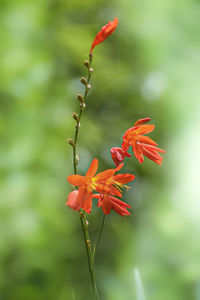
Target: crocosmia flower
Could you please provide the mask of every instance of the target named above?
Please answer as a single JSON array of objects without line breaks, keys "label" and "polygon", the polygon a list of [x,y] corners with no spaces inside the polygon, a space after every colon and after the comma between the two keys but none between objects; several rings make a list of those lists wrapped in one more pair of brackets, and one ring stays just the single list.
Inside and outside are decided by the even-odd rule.
[{"label": "crocosmia flower", "polygon": [[114,169],[109,169],[102,172],[96,175],[95,181],[96,185],[96,191],[101,193],[99,194],[105,194],[105,193],[113,195],[120,197],[122,197],[122,193],[121,192],[124,187],[129,188],[124,184],[126,184],[134,180],[135,176],[131,174],[125,173],[127,174],[114,174],[118,171],[123,167],[123,163],[116,168]]},{"label": "crocosmia flower", "polygon": [[[101,207],[105,214],[109,214],[112,209],[121,215],[126,215],[131,214],[127,211],[126,207],[131,207],[125,203],[117,198],[115,197],[122,197],[122,190],[124,187],[128,188],[125,184],[130,182],[130,181],[134,180],[135,176],[131,174],[115,174],[123,167],[123,163],[114,169],[108,169],[100,173],[96,174],[98,166],[98,160],[94,159],[89,168],[85,176],[78,175],[74,175],[68,176],[68,182],[75,186],[77,186],[79,190],[74,190],[68,195],[68,199],[66,203],[69,207],[73,209],[78,211],[82,209],[88,213],[91,213],[92,203],[92,198],[99,198],[98,207],[102,206]],[[96,192],[95,194],[92,192]]]},{"label": "crocosmia flower", "polygon": [[[124,202],[113,196],[121,197],[120,198],[122,197],[122,190],[124,187],[129,188],[125,184],[129,183],[135,179],[135,176],[131,174],[108,174],[106,170],[104,172],[100,173],[102,177],[104,173],[104,181],[102,182],[100,181],[97,187],[98,194],[93,195],[93,197],[98,199],[98,207],[101,207],[103,211],[106,215],[110,213],[112,208],[115,212],[116,212],[122,216],[126,215],[130,215],[130,214],[126,208],[130,206]],[[122,164],[117,168],[114,170],[118,170],[124,165]]]},{"label": "crocosmia flower", "polygon": [[157,147],[158,144],[150,138],[143,134],[147,134],[153,131],[155,127],[154,125],[145,125],[143,124],[147,122],[151,119],[147,118],[144,119],[141,119],[136,122],[133,127],[129,128],[125,133],[123,137],[122,150],[127,151],[131,145],[134,154],[137,159],[141,164],[144,160],[144,156],[145,156],[153,161],[158,164],[161,165],[163,160],[162,156],[158,153],[165,153],[165,151],[164,150]]},{"label": "crocosmia flower", "polygon": [[90,54],[91,54],[94,48],[95,47],[99,44],[103,42],[106,38],[114,32],[118,24],[118,21],[117,16],[113,21],[109,21],[108,24],[107,24],[104,26],[102,28],[97,34],[93,42],[90,50]]},{"label": "crocosmia flower", "polygon": [[66,203],[69,207],[73,209],[78,211],[82,208],[84,210],[88,213],[92,212],[91,211],[92,203],[92,190],[95,189],[94,183],[94,179],[93,178],[98,168],[98,160],[94,159],[91,164],[85,176],[77,175],[71,175],[67,178],[69,183],[75,186],[79,186],[78,190],[73,191],[68,195],[68,199]]}]

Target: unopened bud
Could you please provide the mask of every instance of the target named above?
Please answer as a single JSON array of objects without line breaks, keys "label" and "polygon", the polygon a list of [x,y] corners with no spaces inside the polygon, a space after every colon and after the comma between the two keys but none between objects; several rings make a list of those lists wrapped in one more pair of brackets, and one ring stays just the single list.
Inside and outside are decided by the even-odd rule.
[{"label": "unopened bud", "polygon": [[84,214],[81,210],[80,212],[80,217],[83,218],[84,216]]},{"label": "unopened bud", "polygon": [[91,245],[91,241],[90,240],[86,240],[86,242],[89,248]]},{"label": "unopened bud", "polygon": [[77,94],[77,98],[82,104],[84,102],[84,98],[81,94]]},{"label": "unopened bud", "polygon": [[84,103],[80,104],[80,105],[82,108],[83,111],[86,107],[86,104]]},{"label": "unopened bud", "polygon": [[68,138],[67,140],[68,144],[74,147],[75,147],[75,145],[71,138]]},{"label": "unopened bud", "polygon": [[73,119],[77,121],[79,121],[78,115],[74,112],[72,115]]},{"label": "unopened bud", "polygon": [[86,221],[86,225],[88,228],[89,224],[89,221],[87,219]]},{"label": "unopened bud", "polygon": [[85,59],[84,64],[88,69],[90,66],[89,61],[87,60],[86,61]]},{"label": "unopened bud", "polygon": [[78,153],[76,156],[76,165],[79,163],[80,157]]},{"label": "unopened bud", "polygon": [[91,88],[91,84],[87,84],[87,89],[90,90]]},{"label": "unopened bud", "polygon": [[81,81],[82,84],[87,85],[87,81],[85,77],[81,77],[80,81]]},{"label": "unopened bud", "polygon": [[95,70],[93,68],[89,68],[90,73],[91,73]]}]

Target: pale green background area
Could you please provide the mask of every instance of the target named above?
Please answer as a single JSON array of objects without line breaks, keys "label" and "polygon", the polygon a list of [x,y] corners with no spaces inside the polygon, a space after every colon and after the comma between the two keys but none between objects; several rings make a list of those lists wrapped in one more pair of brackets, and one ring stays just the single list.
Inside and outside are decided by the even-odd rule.
[{"label": "pale green background area", "polygon": [[[70,115],[79,109],[75,94],[84,90],[78,79],[87,73],[82,63],[87,57],[92,40],[99,29],[116,16],[120,19],[116,32],[94,50],[92,85],[81,127],[78,151],[80,155],[79,173],[84,174],[93,158],[99,158],[99,171],[113,166],[109,151],[111,147],[120,145],[123,132],[139,118],[150,117],[157,128],[151,135],[167,152],[161,167],[146,159],[142,165],[131,157],[122,171],[135,173],[137,179],[131,184],[132,189],[124,193],[124,198],[132,207],[130,217],[122,217],[114,213],[107,218],[102,242],[97,255],[96,264],[98,283],[101,299],[109,300],[136,299],[134,268],[138,268],[147,300],[177,300],[200,299],[200,209],[199,194],[200,140],[200,3],[196,0],[175,0],[164,1],[156,0],[94,1],[66,0],[48,1],[2,0],[0,14],[0,139],[0,300],[66,300],[92,299],[84,245],[78,214],[64,205],[70,189],[65,178],[73,172],[71,149],[65,141],[74,134],[74,123]],[[92,215],[88,219],[93,240],[97,235],[102,216],[101,210],[94,203]]]}]

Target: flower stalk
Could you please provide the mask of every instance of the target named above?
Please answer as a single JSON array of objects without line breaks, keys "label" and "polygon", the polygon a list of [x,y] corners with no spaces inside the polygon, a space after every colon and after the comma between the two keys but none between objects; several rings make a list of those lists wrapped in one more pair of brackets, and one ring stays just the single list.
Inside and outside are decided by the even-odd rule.
[{"label": "flower stalk", "polygon": [[103,213],[103,217],[101,226],[97,242],[98,243],[94,244],[93,255],[93,260],[94,260],[96,252],[97,249],[100,243],[102,236],[104,226],[105,222],[106,215],[104,214]]},{"label": "flower stalk", "polygon": [[76,151],[76,146],[79,132],[81,116],[82,116],[82,112],[83,112],[86,106],[85,101],[89,91],[88,86],[90,81],[91,75],[92,72],[90,71],[92,60],[92,54],[89,55],[88,70],[88,77],[86,81],[87,82],[85,86],[85,92],[84,97],[80,94],[77,95],[77,97],[81,103],[80,105],[80,109],[78,117],[76,120],[75,132],[74,141],[73,154],[73,158],[74,174],[77,174],[77,168]]},{"label": "flower stalk", "polygon": [[[80,109],[79,114],[73,113],[73,118],[76,122],[75,129],[74,141],[70,140],[70,143],[68,139],[68,143],[73,146],[73,162],[74,174],[77,174],[77,165],[79,161],[77,151],[77,147],[76,149],[77,144],[81,117],[84,110],[86,106],[85,101],[88,94],[88,92],[91,87],[91,85],[89,84],[93,70],[91,67],[92,59],[92,54],[90,54],[89,57],[89,61],[83,63],[87,67],[88,71],[88,75],[87,79],[83,78],[81,78],[81,82],[85,85],[85,92],[83,97],[81,94],[77,94],[77,98],[80,102]],[[99,299],[98,294],[96,282],[95,273],[94,262],[91,247],[91,243],[89,235],[87,221],[86,216],[83,210],[81,208],[80,213],[80,219],[83,232],[84,241],[86,249],[87,255],[88,264],[90,275],[91,283],[92,283],[94,299],[97,300]]]},{"label": "flower stalk", "polygon": [[[72,146],[73,152],[73,162],[74,174],[67,177],[68,182],[76,188],[69,193],[66,204],[75,211],[79,212],[80,218],[87,255],[90,277],[93,289],[94,300],[99,299],[95,275],[95,271],[94,262],[96,251],[100,243],[105,222],[105,216],[110,214],[112,210],[122,216],[128,216],[132,213],[127,209],[132,207],[128,204],[121,200],[123,188],[129,189],[130,187],[126,185],[135,179],[134,174],[124,173],[117,173],[123,168],[125,157],[131,157],[128,151],[131,146],[135,158],[142,164],[145,156],[161,166],[163,159],[159,152],[164,153],[165,151],[157,147],[157,143],[145,135],[154,130],[155,125],[146,125],[150,118],[139,119],[131,128],[127,129],[123,137],[123,141],[120,147],[113,147],[111,150],[111,155],[116,167],[111,169],[107,169],[97,174],[98,166],[98,159],[94,158],[84,176],[77,174],[77,166],[79,162],[79,156],[77,153],[77,144],[82,114],[86,106],[85,100],[91,87],[90,80],[92,74],[94,70],[91,66],[94,48],[114,32],[118,24],[118,19],[116,18],[103,26],[96,36],[90,48],[89,60],[84,60],[84,65],[88,71],[87,78],[81,77],[80,82],[85,86],[85,94],[76,94],[80,104],[80,109],[78,114],[74,112],[71,117],[76,121],[74,139],[67,139],[68,144]],[[88,222],[86,218],[86,213],[90,214],[92,210],[93,200],[97,200],[97,207],[102,209],[103,213],[103,217],[98,238],[96,244],[92,246],[88,230]]]}]

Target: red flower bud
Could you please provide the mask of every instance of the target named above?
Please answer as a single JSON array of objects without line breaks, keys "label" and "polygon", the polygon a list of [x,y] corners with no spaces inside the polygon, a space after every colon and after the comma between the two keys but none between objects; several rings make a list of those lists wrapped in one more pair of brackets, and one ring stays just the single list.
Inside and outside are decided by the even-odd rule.
[{"label": "red flower bud", "polygon": [[124,160],[126,156],[128,157],[132,156],[128,153],[126,153],[128,152],[119,147],[114,147],[112,148],[111,149],[111,155],[114,162],[117,167],[123,160]]},{"label": "red flower bud", "polygon": [[90,53],[91,55],[94,48],[95,47],[99,44],[103,42],[106,38],[114,32],[118,24],[118,20],[116,17],[113,21],[109,21],[108,24],[107,24],[104,26],[102,28],[97,34],[93,42],[90,50]]}]

